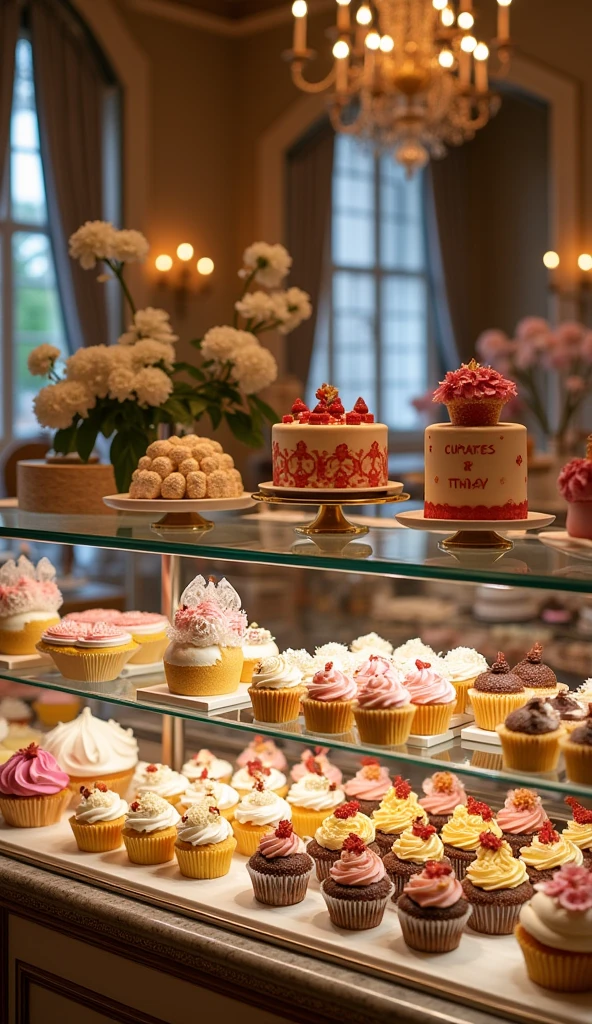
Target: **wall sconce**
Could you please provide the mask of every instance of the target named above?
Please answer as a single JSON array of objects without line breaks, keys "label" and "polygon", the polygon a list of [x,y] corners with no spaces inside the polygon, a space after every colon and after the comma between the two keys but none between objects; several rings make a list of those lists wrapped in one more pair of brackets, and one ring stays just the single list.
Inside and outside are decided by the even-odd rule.
[{"label": "wall sconce", "polygon": [[156,258],[154,264],[159,276],[158,285],[160,289],[170,289],[174,297],[176,316],[180,318],[185,316],[187,308],[187,302],[190,295],[207,295],[211,290],[210,278],[214,270],[214,261],[209,257],[205,256],[198,259],[194,270],[191,264],[194,256],[194,247],[188,241],[178,244],[176,251],[176,256],[180,265],[175,271],[175,260],[169,254],[161,253]]},{"label": "wall sconce", "polygon": [[585,322],[589,301],[589,297],[592,290],[592,254],[584,252],[579,254],[575,263],[580,273],[576,272],[572,262],[570,269],[570,279],[574,282],[572,288],[567,288],[561,285],[553,272],[557,270],[562,262],[560,254],[553,250],[548,250],[542,257],[544,265],[549,272],[548,290],[559,297],[558,298],[572,301],[576,305],[578,318],[581,322]]}]

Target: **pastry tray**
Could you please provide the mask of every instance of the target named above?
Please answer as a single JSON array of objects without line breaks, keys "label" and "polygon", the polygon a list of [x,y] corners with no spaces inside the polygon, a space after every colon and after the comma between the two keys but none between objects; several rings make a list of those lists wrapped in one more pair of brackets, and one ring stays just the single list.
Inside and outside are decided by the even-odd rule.
[{"label": "pastry tray", "polygon": [[124,849],[102,854],[81,853],[76,847],[66,815],[60,824],[41,829],[16,829],[4,825],[0,817],[0,852],[17,859],[105,889],[230,929],[356,970],[398,980],[415,987],[533,1024],[590,1024],[590,994],[576,995],[546,992],[529,981],[519,947],[513,936],[482,936],[467,930],[457,950],[443,955],[422,954],[407,948],[402,938],[395,907],[389,902],[381,926],[368,931],[348,932],[331,925],[316,878],[312,877],[305,901],[293,907],[271,908],[255,902],[244,857],[235,854],[228,876],[203,882],[182,877],[175,861],[155,866],[131,865]]},{"label": "pastry tray", "polygon": [[251,699],[248,692],[249,684],[239,684],[238,689],[231,693],[212,696],[204,696],[200,697],[174,694],[170,691],[167,684],[164,682],[150,687],[138,688],[137,693],[138,698],[161,705],[207,712],[226,709],[241,708],[251,705]]}]

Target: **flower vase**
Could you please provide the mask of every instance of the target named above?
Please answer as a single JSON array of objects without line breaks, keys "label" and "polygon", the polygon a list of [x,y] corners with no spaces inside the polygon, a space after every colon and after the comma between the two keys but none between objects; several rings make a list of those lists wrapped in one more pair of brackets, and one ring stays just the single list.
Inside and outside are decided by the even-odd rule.
[{"label": "flower vase", "polygon": [[115,513],[103,503],[103,497],[115,493],[116,487],[113,466],[109,463],[102,463],[92,456],[86,464],[76,456],[50,456],[44,460],[31,460],[19,461],[17,465],[17,495],[19,507],[23,511],[67,515],[111,515]]}]

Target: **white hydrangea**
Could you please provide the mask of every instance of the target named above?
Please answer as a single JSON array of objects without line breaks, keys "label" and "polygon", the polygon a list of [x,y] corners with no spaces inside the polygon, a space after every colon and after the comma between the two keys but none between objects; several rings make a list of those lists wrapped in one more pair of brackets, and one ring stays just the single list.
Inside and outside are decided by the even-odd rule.
[{"label": "white hydrangea", "polygon": [[149,248],[149,243],[145,236],[139,231],[130,229],[119,230],[114,232],[114,237],[111,244],[111,257],[120,262],[126,263],[145,260]]},{"label": "white hydrangea", "polygon": [[239,330],[229,326],[216,326],[207,331],[202,341],[201,352],[205,360],[212,359],[219,363],[234,361],[239,351],[247,347],[258,347],[259,343],[254,335],[249,332]]},{"label": "white hydrangea", "polygon": [[103,398],[107,395],[109,388],[109,375],[111,370],[110,351],[106,345],[98,345],[79,349],[66,360],[66,371],[68,380],[79,381],[84,384],[91,393],[98,397]]},{"label": "white hydrangea", "polygon": [[98,221],[87,221],[70,236],[69,243],[69,254],[73,259],[77,259],[83,269],[92,269],[96,266],[97,260],[104,260],[112,257],[115,238],[117,232],[111,223],[97,220]]},{"label": "white hydrangea", "polygon": [[275,358],[269,350],[259,345],[248,345],[235,354],[232,375],[242,390],[247,394],[252,394],[262,390],[274,382],[277,377],[278,369]]},{"label": "white hydrangea", "polygon": [[148,367],[140,370],[135,376],[134,389],[138,399],[138,403],[142,406],[160,406],[167,400],[173,389],[173,383],[170,377],[160,369],[152,367]]},{"label": "white hydrangea", "polygon": [[288,334],[312,315],[312,306],[309,294],[295,286],[285,291],[275,293],[272,297],[275,309],[275,317],[283,322],[278,329],[281,334]]},{"label": "white hydrangea", "polygon": [[235,308],[240,315],[246,320],[252,320],[257,324],[275,320],[277,319],[275,297],[270,295],[266,292],[260,290],[254,292],[246,293],[240,300],[235,303]]},{"label": "white hydrangea", "polygon": [[122,402],[133,397],[134,385],[136,377],[135,373],[130,367],[123,365],[115,365],[109,374],[108,383],[109,398]]},{"label": "white hydrangea", "polygon": [[36,417],[40,425],[52,429],[63,429],[70,426],[75,415],[86,417],[89,411],[96,403],[96,398],[82,382],[66,380],[46,386],[36,395],[33,404]]},{"label": "white hydrangea", "polygon": [[120,345],[131,345],[144,338],[170,344],[178,340],[178,336],[173,333],[169,314],[165,310],[147,306],[144,310],[137,310],[134,315],[132,323],[128,326],[128,330],[119,337],[118,341]]},{"label": "white hydrangea", "polygon": [[145,366],[149,366],[162,363],[168,371],[172,371],[175,360],[175,350],[173,346],[150,338],[140,339],[135,345],[129,347],[128,350],[131,356],[132,366],[137,369]]},{"label": "white hydrangea", "polygon": [[38,346],[30,352],[27,362],[29,372],[34,376],[46,376],[52,368],[55,362],[61,354],[58,348],[49,344],[45,343]]},{"label": "white hydrangea", "polygon": [[239,276],[246,277],[256,270],[253,280],[267,288],[277,288],[289,272],[292,264],[292,258],[282,244],[271,244],[264,242],[255,242],[244,251],[243,258],[244,269],[239,272]]}]

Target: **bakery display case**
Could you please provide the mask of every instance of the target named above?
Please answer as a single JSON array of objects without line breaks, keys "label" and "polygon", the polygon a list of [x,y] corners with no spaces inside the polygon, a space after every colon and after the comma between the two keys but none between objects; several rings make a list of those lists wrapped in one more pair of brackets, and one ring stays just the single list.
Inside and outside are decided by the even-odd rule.
[{"label": "bakery display case", "polygon": [[[0,538],[33,543],[42,555],[44,545],[79,545],[161,560],[161,613],[172,620],[183,591],[195,576],[229,579],[250,619],[270,628],[279,651],[322,648],[328,662],[364,634],[377,633],[397,647],[418,636],[436,652],[472,646],[484,656],[483,665],[502,675],[534,653],[531,665],[541,666],[537,643],[541,642],[553,673],[585,702],[585,679],[592,674],[592,643],[587,625],[592,567],[588,547],[554,544],[552,530],[540,537],[508,526],[509,549],[444,549],[440,532],[416,532],[396,524],[387,505],[364,519],[364,536],[302,536],[293,529],[311,516],[305,508],[283,510],[264,506],[239,514],[213,513],[215,527],[207,531],[160,530],[144,512],[96,516],[44,516],[8,507],[0,509]],[[52,661],[25,663],[1,655],[0,678],[4,684],[26,685],[64,697],[63,706],[78,698],[98,720],[114,719],[137,734],[142,761],[169,765],[180,786],[196,751],[208,747],[231,768],[218,781],[234,787],[240,752],[276,747],[287,765],[306,765],[309,758],[325,759],[320,772],[347,801],[360,798],[370,814],[379,807],[376,790],[347,789],[366,764],[384,773],[402,801],[430,793],[430,779],[445,773],[473,803],[468,808],[488,822],[507,800],[508,791],[530,791],[560,834],[572,817],[572,807],[592,808],[591,761],[578,773],[562,755],[557,763],[522,763],[508,756],[495,729],[478,728],[465,699],[459,696],[443,727],[409,732],[405,741],[389,746],[359,721],[342,732],[320,731],[309,715],[297,714],[284,723],[256,719],[247,679],[231,692],[200,697],[169,686],[163,668],[136,657],[113,679],[64,678]],[[10,858],[142,903],[354,971],[473,1008],[484,1020],[502,1016],[517,1020],[581,1024],[589,1018],[590,992],[551,991],[529,979],[516,937],[466,927],[459,945],[442,954],[420,951],[409,944],[409,921],[390,899],[382,917],[356,930],[347,925],[324,894],[321,868],[312,874],[305,897],[293,905],[271,906],[253,896],[258,891],[240,844],[223,875],[199,879],[174,859],[157,864],[130,860],[124,848],[84,852],[75,844],[66,813],[58,823],[42,829],[0,827],[0,853]],[[442,825],[435,805],[418,826],[417,843],[432,843]],[[313,835],[311,815],[293,816],[294,832]],[[462,858],[443,832],[447,857],[462,876]],[[275,792],[284,801],[290,780],[286,768]],[[53,722],[51,710],[37,714],[42,734]],[[417,658],[418,674],[426,663]]]}]

